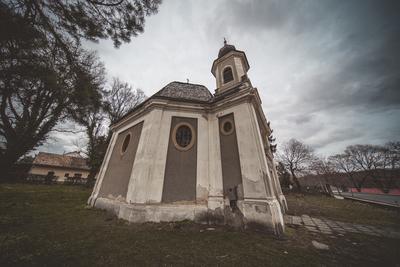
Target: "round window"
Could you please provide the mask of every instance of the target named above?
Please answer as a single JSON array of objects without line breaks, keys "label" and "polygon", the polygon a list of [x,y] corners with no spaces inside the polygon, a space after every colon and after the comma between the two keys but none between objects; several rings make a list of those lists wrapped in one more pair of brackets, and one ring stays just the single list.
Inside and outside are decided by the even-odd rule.
[{"label": "round window", "polygon": [[177,149],[185,151],[190,149],[193,146],[195,137],[194,135],[194,131],[193,127],[189,124],[184,122],[176,125],[173,132],[173,136],[172,134],[174,144]]},{"label": "round window", "polygon": [[224,123],[223,128],[224,126],[224,131],[226,132],[230,132],[232,129],[232,125],[230,121],[228,121]]},{"label": "round window", "polygon": [[234,129],[233,122],[231,119],[226,119],[222,122],[221,126],[221,130],[222,134],[227,135],[228,135],[232,134]]},{"label": "round window", "polygon": [[125,153],[125,151],[126,151],[130,141],[130,137],[131,135],[129,134],[125,136],[122,146],[121,151],[121,153]]}]

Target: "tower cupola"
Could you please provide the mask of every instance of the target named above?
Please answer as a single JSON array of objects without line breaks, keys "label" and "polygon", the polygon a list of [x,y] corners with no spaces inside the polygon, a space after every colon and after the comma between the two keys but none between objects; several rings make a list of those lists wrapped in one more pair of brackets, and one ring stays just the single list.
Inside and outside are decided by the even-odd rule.
[{"label": "tower cupola", "polygon": [[245,53],[236,49],[234,45],[227,44],[226,40],[224,38],[224,46],[219,50],[218,57],[213,63],[211,71],[216,79],[216,94],[218,94],[231,89],[235,87],[240,84],[243,78],[247,73],[250,67],[247,60]]}]

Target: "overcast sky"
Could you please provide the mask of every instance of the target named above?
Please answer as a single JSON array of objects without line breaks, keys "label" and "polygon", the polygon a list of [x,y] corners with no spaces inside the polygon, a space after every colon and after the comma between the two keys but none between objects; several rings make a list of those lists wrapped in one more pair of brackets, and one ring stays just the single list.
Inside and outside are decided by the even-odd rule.
[{"label": "overcast sky", "polygon": [[[250,66],[248,76],[261,95],[264,111],[280,144],[292,138],[298,139],[313,147],[319,154],[328,155],[341,152],[348,144],[363,143],[382,144],[388,140],[400,140],[400,1],[332,0],[299,1],[291,0],[257,0],[253,1],[241,0],[209,1],[167,0],[160,5],[159,13],[147,19],[144,33],[118,49],[114,48],[111,41],[103,41],[98,44],[88,43],[88,48],[97,50],[101,59],[105,64],[109,78],[116,76],[143,90],[149,97],[171,81],[187,81],[204,85],[214,94],[215,80],[210,71],[212,63],[223,44],[223,38],[246,53]],[[39,150],[61,153],[75,149],[73,143],[77,136],[58,133]]]}]

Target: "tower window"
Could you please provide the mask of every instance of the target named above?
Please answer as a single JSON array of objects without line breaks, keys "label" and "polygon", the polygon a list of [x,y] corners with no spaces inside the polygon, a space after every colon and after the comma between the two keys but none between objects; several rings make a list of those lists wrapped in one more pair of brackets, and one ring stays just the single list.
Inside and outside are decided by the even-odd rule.
[{"label": "tower window", "polygon": [[228,67],[224,69],[223,72],[223,77],[224,83],[227,83],[233,80],[233,75],[232,68],[230,67]]}]

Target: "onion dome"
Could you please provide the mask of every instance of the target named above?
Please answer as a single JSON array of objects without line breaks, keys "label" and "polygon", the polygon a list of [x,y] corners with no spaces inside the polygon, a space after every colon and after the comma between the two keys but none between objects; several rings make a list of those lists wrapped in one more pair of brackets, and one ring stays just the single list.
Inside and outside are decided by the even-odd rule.
[{"label": "onion dome", "polygon": [[224,46],[219,50],[218,57],[219,58],[223,57],[225,55],[231,51],[236,51],[236,50],[235,46],[227,44],[226,40],[225,39],[224,37]]}]

